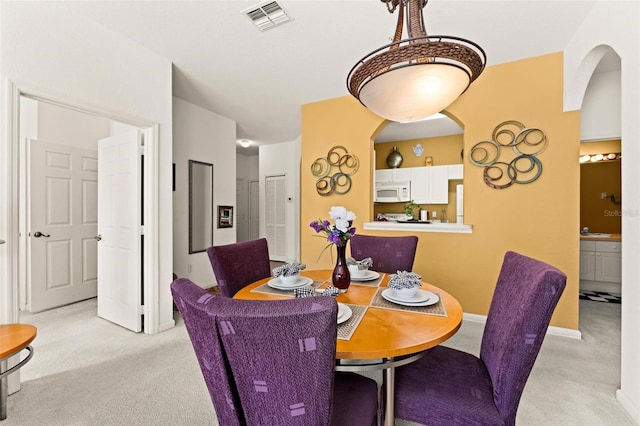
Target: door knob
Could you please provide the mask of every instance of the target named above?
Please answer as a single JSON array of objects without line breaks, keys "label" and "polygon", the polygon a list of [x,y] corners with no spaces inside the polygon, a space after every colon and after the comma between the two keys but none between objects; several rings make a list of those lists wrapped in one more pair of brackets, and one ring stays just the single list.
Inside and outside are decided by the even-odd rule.
[{"label": "door knob", "polygon": [[101,241],[102,237],[100,234],[94,237],[96,241]]},{"label": "door knob", "polygon": [[5,240],[1,240],[0,238],[0,245],[3,244],[5,244]]},{"label": "door knob", "polygon": [[37,231],[32,235],[37,238],[42,237],[50,237],[50,235],[48,234],[44,234],[39,231]]}]

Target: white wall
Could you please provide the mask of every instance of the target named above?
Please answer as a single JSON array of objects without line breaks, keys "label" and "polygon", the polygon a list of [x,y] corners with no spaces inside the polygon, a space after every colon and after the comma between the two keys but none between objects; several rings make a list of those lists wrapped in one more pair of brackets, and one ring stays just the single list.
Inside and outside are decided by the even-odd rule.
[{"label": "white wall", "polygon": [[43,141],[97,151],[98,147],[97,140],[110,136],[110,120],[106,118],[88,114],[67,108],[60,107],[46,102],[38,102],[38,138]]},{"label": "white wall", "polygon": [[173,125],[175,145],[173,151],[173,160],[176,165],[176,189],[173,193],[173,215],[174,219],[173,230],[173,269],[178,277],[186,277],[204,288],[212,287],[216,281],[206,252],[188,254],[188,160],[194,160],[213,164],[214,174],[214,187],[213,210],[215,217],[213,245],[233,244],[236,240],[235,228],[217,228],[217,205],[235,206],[236,187],[235,183],[236,171],[236,122],[178,98],[173,98]]},{"label": "white wall", "polygon": [[237,177],[242,178],[248,180],[259,180],[259,156],[257,155],[249,156],[238,154],[236,158],[237,164]]},{"label": "white wall", "polygon": [[611,71],[593,74],[586,91],[580,114],[581,120],[581,141],[588,141],[620,138],[621,132],[621,71]]},{"label": "white wall", "polygon": [[265,181],[265,176],[279,175],[286,174],[286,193],[287,202],[285,214],[287,215],[286,222],[291,225],[287,228],[287,261],[300,260],[300,180],[301,143],[298,139],[293,141],[259,147],[259,170],[260,192],[260,235],[265,236],[265,199],[264,195]]},{"label": "white wall", "polygon": [[564,75],[564,107],[567,112],[580,109],[588,82],[598,62],[610,46],[621,57],[621,115],[622,163],[622,195],[624,202],[622,221],[622,292],[624,296],[622,302],[621,359],[621,386],[617,393],[617,399],[636,422],[640,423],[640,365],[637,361],[640,350],[640,312],[637,308],[640,304],[640,222],[640,193],[636,187],[640,179],[640,168],[636,167],[640,160],[640,121],[637,116],[640,109],[640,36],[640,1],[611,1],[599,0],[589,15],[564,51],[565,66]]},{"label": "white wall", "polygon": [[[171,202],[172,124],[172,66],[170,62],[137,44],[82,17],[66,11],[63,4],[56,2],[0,2],[0,37],[2,44],[0,55],[1,98],[2,102],[0,157],[0,235],[5,236],[8,242],[2,249],[0,263],[0,321],[16,319],[14,290],[18,250],[16,239],[11,237],[17,226],[17,205],[13,191],[12,170],[17,167],[11,160],[15,158],[11,130],[11,107],[6,101],[9,97],[7,81],[11,82],[22,92],[95,112],[142,127],[159,124],[157,186],[157,230],[167,230],[173,227]],[[172,275],[172,232],[158,232],[157,239],[158,269],[147,271],[150,277],[158,283],[158,295],[147,294],[146,303],[155,305],[160,311],[146,317],[152,324],[146,331],[152,333],[174,326],[171,294],[169,288]]]}]

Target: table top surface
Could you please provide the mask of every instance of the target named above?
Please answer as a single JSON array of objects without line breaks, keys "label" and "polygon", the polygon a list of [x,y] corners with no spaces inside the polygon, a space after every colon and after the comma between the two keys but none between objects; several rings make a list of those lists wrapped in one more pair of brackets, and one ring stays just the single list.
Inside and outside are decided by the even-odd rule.
[{"label": "table top surface", "polygon": [[[420,313],[375,307],[370,305],[378,289],[387,286],[389,274],[385,275],[379,286],[365,286],[352,282],[347,292],[339,295],[336,300],[342,303],[367,306],[367,311],[353,334],[349,340],[337,339],[336,358],[341,359],[358,359],[362,360],[398,357],[414,354],[435,346],[445,341],[458,331],[462,321],[462,307],[455,298],[438,287],[423,282],[421,289],[437,293],[445,306],[447,316],[439,316]],[[267,278],[251,284],[239,291],[234,297],[238,299],[269,300],[286,299],[290,297],[254,292],[252,290],[268,282],[272,278]],[[300,274],[316,281],[326,281],[320,288],[330,285],[331,270],[305,271]]]},{"label": "table top surface", "polygon": [[0,326],[0,360],[15,354],[30,344],[36,336],[37,330],[35,326],[27,324],[4,324]]}]

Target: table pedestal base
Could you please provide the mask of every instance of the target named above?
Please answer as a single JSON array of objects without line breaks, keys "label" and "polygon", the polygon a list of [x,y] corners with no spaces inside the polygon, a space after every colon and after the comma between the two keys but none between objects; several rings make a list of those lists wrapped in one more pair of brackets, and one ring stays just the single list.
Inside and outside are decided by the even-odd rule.
[{"label": "table pedestal base", "polygon": [[365,360],[342,360],[338,359],[335,369],[336,371],[351,372],[357,372],[381,370],[385,370],[383,373],[383,387],[386,393],[384,412],[382,406],[379,407],[380,415],[383,425],[388,426],[393,426],[395,418],[394,409],[395,367],[405,365],[413,362],[421,358],[424,354],[424,351],[419,353],[406,356],[388,358]]},{"label": "table pedestal base", "polygon": [[6,419],[7,415],[8,380],[9,375],[15,372],[28,362],[33,355],[33,349],[30,345],[23,348],[29,351],[28,356],[13,367],[8,369],[8,357],[1,360],[0,363],[0,421]]}]

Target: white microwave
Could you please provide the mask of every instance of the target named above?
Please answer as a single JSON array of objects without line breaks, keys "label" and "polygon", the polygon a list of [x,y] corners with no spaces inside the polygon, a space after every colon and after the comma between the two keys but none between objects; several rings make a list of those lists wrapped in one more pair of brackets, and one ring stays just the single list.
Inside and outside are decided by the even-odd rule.
[{"label": "white microwave", "polygon": [[401,182],[376,182],[374,202],[385,203],[391,203],[406,202],[410,201],[410,182]]}]

